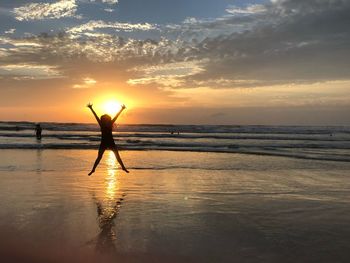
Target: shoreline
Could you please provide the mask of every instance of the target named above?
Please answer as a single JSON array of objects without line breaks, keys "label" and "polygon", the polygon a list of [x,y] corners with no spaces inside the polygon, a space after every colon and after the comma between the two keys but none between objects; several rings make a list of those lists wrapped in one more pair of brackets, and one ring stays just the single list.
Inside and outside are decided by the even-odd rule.
[{"label": "shoreline", "polygon": [[[124,147],[120,147],[117,145],[119,151],[138,151],[145,152],[149,151],[162,152],[185,152],[202,153],[233,154],[233,155],[237,154],[250,155],[263,156],[276,157],[296,159],[305,160],[322,161],[331,162],[350,163],[350,159],[328,158],[324,158],[308,156],[302,156],[294,155],[286,153],[278,153],[260,152],[238,151],[216,150],[210,150],[210,151],[203,149],[204,150],[188,149],[184,148],[178,149],[168,149],[170,148],[162,149],[152,149]],[[20,148],[16,146],[12,148],[10,147],[2,148],[0,144],[0,150],[27,150],[25,151],[34,150],[78,150],[76,151],[83,150],[98,150],[98,146],[95,147],[90,145],[83,148],[80,146],[76,148],[68,147],[56,147],[58,146],[52,147],[47,147],[29,148],[33,146]]]}]

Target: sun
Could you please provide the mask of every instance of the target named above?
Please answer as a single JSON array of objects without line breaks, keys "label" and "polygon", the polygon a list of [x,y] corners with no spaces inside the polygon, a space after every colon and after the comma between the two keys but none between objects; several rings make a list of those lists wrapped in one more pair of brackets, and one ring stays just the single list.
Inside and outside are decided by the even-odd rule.
[{"label": "sun", "polygon": [[120,94],[107,93],[103,95],[102,96],[91,99],[93,103],[95,111],[97,112],[100,117],[104,114],[109,114],[112,118],[120,111],[123,104],[125,104],[128,111],[131,107],[132,109],[133,101],[129,98],[127,98],[120,95]]},{"label": "sun", "polygon": [[104,103],[103,104],[103,108],[102,106],[104,113],[105,113],[111,116],[113,116],[117,114],[120,111],[121,107],[121,103],[120,103],[116,101],[108,101]]}]

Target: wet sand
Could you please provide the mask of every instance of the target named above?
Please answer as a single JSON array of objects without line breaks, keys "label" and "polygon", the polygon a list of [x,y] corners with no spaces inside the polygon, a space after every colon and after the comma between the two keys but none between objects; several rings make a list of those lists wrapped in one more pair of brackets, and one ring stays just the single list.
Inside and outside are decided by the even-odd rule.
[{"label": "wet sand", "polygon": [[350,257],[350,202],[350,163],[317,161],[252,155],[155,151],[121,151],[122,158],[132,173],[126,174],[116,168],[116,162],[112,154],[107,153],[96,173],[90,177],[86,176],[96,156],[96,151],[84,150],[1,150],[0,155],[0,232],[0,257],[9,262],[106,262],[119,260],[125,262],[347,262]]}]

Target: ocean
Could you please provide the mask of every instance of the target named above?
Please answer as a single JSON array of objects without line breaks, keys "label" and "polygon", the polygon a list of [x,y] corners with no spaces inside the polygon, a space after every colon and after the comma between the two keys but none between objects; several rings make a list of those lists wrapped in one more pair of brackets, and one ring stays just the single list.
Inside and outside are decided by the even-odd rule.
[{"label": "ocean", "polygon": [[[181,151],[210,152],[242,153],[263,155],[280,156],[308,159],[350,162],[350,126],[249,126],[227,125],[145,125],[119,125],[115,127],[114,138],[120,149],[127,150],[158,150]],[[0,149],[95,149],[99,146],[100,135],[98,126],[94,124],[60,123],[42,123],[43,131],[43,137],[42,141],[37,141],[34,135],[35,123],[27,122],[0,122]]]}]

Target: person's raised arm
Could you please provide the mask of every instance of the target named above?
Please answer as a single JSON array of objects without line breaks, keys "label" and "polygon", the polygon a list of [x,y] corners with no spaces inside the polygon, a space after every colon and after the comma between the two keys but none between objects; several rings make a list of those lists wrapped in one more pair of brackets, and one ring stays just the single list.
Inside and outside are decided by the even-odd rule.
[{"label": "person's raised arm", "polygon": [[118,112],[112,120],[112,123],[114,123],[117,119],[124,109],[126,109],[126,106],[123,104],[121,107],[120,111]]},{"label": "person's raised arm", "polygon": [[93,109],[92,107],[94,106],[90,103],[86,105],[88,106],[87,107],[91,110],[97,121],[99,125],[101,125],[100,120],[96,113]]}]

